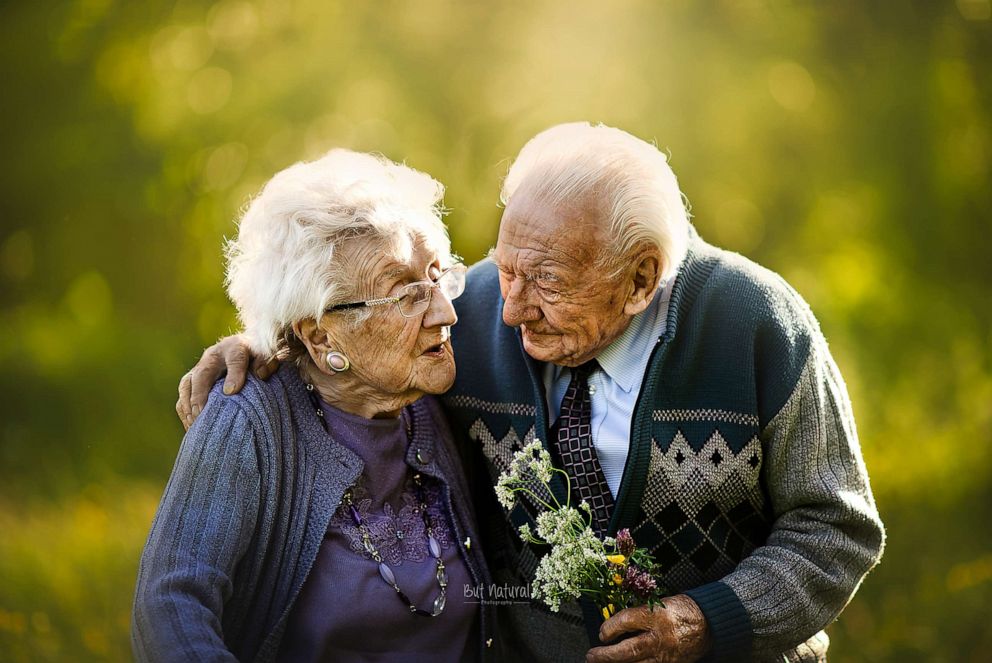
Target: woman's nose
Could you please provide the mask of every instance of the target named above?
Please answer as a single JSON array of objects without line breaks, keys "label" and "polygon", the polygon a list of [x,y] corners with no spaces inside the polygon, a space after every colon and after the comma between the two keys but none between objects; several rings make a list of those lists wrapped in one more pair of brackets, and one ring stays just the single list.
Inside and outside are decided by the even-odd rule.
[{"label": "woman's nose", "polygon": [[445,295],[441,289],[435,285],[431,293],[431,300],[427,311],[424,316],[423,327],[451,326],[455,324],[458,318],[451,300]]}]

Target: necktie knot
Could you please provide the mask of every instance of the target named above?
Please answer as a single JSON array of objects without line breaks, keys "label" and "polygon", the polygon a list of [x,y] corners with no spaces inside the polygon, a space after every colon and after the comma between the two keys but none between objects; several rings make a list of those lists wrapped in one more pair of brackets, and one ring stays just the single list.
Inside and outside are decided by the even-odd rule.
[{"label": "necktie knot", "polygon": [[572,379],[588,379],[589,375],[598,368],[598,363],[596,359],[592,359],[572,369]]}]

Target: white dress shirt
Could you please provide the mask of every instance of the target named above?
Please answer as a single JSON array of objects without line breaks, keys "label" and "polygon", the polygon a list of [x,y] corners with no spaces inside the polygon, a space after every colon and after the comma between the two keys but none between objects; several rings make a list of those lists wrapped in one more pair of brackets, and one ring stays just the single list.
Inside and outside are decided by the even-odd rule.
[{"label": "white dress shirt", "polygon": [[[628,455],[631,420],[650,356],[658,340],[665,330],[674,276],[659,284],[658,292],[645,310],[633,318],[624,333],[608,346],[596,358],[600,367],[591,373],[588,380],[591,397],[591,430],[593,444],[611,492],[616,497]],[[550,363],[545,365],[543,377],[548,401],[548,422],[557,421],[561,404],[571,378],[571,369]]]}]

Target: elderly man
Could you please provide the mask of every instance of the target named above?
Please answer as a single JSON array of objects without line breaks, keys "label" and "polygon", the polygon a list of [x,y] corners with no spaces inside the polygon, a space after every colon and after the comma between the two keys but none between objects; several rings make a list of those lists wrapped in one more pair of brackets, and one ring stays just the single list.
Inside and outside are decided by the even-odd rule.
[{"label": "elderly man", "polygon": [[[677,182],[663,154],[653,146],[615,128],[577,123],[552,127],[529,141],[511,167],[501,192],[505,208],[492,258],[474,266],[456,310],[461,323],[453,336],[459,376],[444,401],[455,433],[481,453],[478,507],[489,532],[483,543],[498,584],[529,585],[540,555],[512,532],[535,514],[527,503],[507,513],[494,504],[491,487],[518,447],[540,438],[573,480],[572,489],[591,504],[595,530],[604,535],[629,527],[638,545],[649,548],[664,569],[663,583],[675,594],[661,607],[624,609],[602,624],[589,605],[572,604],[555,613],[526,600],[504,607],[499,626],[503,648],[523,660],[640,661],[825,660],[828,639],[822,629],[835,619],[882,552],[884,533],[870,489],[845,386],[809,307],[780,277],[743,258],[706,244],[690,226]],[[181,385],[178,410],[188,424],[208,385],[229,365],[228,390],[239,388],[248,361],[237,338],[213,346]]]}]

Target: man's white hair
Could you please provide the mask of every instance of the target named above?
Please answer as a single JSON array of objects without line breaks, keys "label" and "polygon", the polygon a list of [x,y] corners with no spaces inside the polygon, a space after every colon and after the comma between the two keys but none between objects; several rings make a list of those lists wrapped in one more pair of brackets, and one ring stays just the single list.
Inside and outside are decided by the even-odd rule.
[{"label": "man's white hair", "polygon": [[346,302],[350,297],[370,295],[374,284],[356,283],[357,265],[347,263],[351,250],[342,247],[355,241],[376,243],[399,262],[408,262],[416,240],[425,240],[443,262],[450,260],[450,243],[441,217],[444,186],[432,177],[381,156],[336,149],[312,162],[299,162],[276,174],[250,203],[240,220],[238,236],[227,243],[227,292],[235,306],[253,352],[269,357],[286,345],[293,323],[310,318],[319,320],[327,306]]},{"label": "man's white hair", "polygon": [[526,143],[511,166],[502,186],[501,200],[505,206],[519,189],[553,206],[572,207],[589,204],[591,194],[595,204],[602,204],[607,215],[612,246],[603,256],[604,264],[616,267],[631,249],[646,242],[656,245],[663,255],[662,280],[671,277],[686,253],[689,234],[688,212],[676,178],[665,155],[653,145],[617,128],[580,122],[557,125],[543,131]]}]

